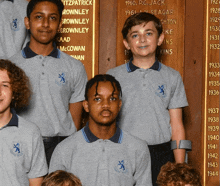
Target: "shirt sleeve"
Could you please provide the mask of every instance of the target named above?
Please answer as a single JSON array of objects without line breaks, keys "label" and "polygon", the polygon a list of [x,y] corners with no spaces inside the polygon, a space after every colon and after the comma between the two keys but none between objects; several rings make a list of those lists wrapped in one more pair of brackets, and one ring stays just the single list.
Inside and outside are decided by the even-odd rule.
[{"label": "shirt sleeve", "polygon": [[172,86],[173,86],[172,89],[171,96],[172,94],[170,101],[168,109],[172,109],[184,107],[189,105],[188,104],[185,91],[184,85],[181,77],[179,73],[178,73]]},{"label": "shirt sleeve", "polygon": [[138,153],[139,155],[136,159],[137,166],[136,171],[134,175],[134,180],[135,178],[136,182],[135,186],[152,186],[151,166],[151,160],[149,150],[146,144],[146,147],[144,147],[145,150]]},{"label": "shirt sleeve", "polygon": [[34,178],[41,177],[47,174],[48,173],[48,169],[45,154],[44,147],[42,137],[41,137],[39,129],[34,132],[32,142],[32,152],[31,165],[30,170],[28,173],[28,177],[29,179]]},{"label": "shirt sleeve", "polygon": [[57,170],[62,170],[66,171],[66,169],[63,163],[62,162],[62,161],[64,157],[62,157],[60,146],[59,144],[58,144],[53,153],[51,159],[49,167],[49,173],[53,172]]},{"label": "shirt sleeve", "polygon": [[76,73],[75,73],[73,78],[74,80],[73,79],[74,84],[73,87],[73,91],[70,101],[70,103],[74,103],[82,101],[86,98],[84,98],[85,89],[87,81],[87,73],[86,73],[84,65],[80,62],[80,65],[77,66]]}]

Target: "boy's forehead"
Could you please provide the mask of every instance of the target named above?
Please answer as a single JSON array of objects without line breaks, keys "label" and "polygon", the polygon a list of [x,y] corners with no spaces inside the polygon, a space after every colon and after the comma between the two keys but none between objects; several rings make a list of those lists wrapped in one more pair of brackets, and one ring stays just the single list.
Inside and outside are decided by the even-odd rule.
[{"label": "boy's forehead", "polygon": [[101,82],[96,82],[95,85],[94,83],[90,89],[92,93],[92,94],[96,95],[100,93],[99,92],[105,88],[106,88],[112,92],[111,95],[112,93],[117,94],[119,94],[119,92],[114,82],[113,83],[109,81],[99,81]]},{"label": "boy's forehead", "polygon": [[130,33],[134,31],[137,31],[141,28],[146,27],[147,30],[147,28],[157,30],[155,25],[153,21],[148,21],[150,22],[143,22],[140,24],[139,24],[132,26],[128,33]]}]

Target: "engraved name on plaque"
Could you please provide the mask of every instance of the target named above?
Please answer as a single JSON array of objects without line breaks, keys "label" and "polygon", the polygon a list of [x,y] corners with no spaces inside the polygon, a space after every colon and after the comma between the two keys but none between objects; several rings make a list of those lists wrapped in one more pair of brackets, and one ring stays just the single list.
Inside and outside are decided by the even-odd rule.
[{"label": "engraved name on plaque", "polygon": [[80,60],[84,65],[89,79],[98,73],[98,38],[99,16],[98,18],[99,12],[99,0],[62,0],[65,8],[62,15],[62,27],[59,33],[57,38],[58,48],[62,51],[68,54],[74,58]]}]

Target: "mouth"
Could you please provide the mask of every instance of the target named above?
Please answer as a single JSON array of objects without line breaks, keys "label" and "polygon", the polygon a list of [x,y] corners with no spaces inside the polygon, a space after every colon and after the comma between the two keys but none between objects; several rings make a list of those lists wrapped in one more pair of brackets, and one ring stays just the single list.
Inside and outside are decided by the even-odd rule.
[{"label": "mouth", "polygon": [[142,46],[138,48],[143,49],[147,48],[147,46],[146,46]]},{"label": "mouth", "polygon": [[101,113],[102,116],[107,117],[111,115],[111,111],[107,110],[103,110]]}]

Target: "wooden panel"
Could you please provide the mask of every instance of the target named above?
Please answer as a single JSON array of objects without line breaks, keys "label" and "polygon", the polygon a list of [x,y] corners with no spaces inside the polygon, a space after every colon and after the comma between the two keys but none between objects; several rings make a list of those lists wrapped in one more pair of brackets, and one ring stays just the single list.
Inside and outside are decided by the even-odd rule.
[{"label": "wooden panel", "polygon": [[100,3],[100,37],[99,41],[100,45],[99,52],[99,73],[101,73],[101,74],[105,73],[110,69],[116,66],[116,18],[117,4],[117,0],[101,0]]},{"label": "wooden panel", "polygon": [[204,174],[203,172],[204,180],[204,185],[219,185],[219,77],[219,73],[220,64],[219,59],[220,43],[219,45],[220,19],[219,15],[220,11],[220,0],[206,0],[205,13],[206,16],[204,26],[205,24],[204,37],[204,72],[204,91],[203,110],[203,114],[204,118],[203,122],[204,130],[203,128],[204,138],[204,152],[203,150],[204,158]]},{"label": "wooden panel", "polygon": [[59,34],[57,38],[58,44],[58,48],[63,51],[75,58],[81,61],[84,65],[89,79],[98,73],[98,54],[99,20],[99,0],[88,0],[84,1],[72,0],[62,0],[64,4],[65,8],[63,12],[62,23],[63,24]]},{"label": "wooden panel", "polygon": [[131,15],[138,12],[148,12],[153,14],[158,17],[161,21],[163,25],[165,36],[164,43],[163,43],[160,51],[162,55],[162,57],[160,61],[169,66],[179,71],[183,77],[184,53],[184,30],[185,0],[142,0],[118,0],[117,7],[118,5],[117,24],[117,66],[122,64],[126,62],[128,57],[125,53],[125,49],[122,42],[123,38],[121,32],[124,23],[127,18]]}]

